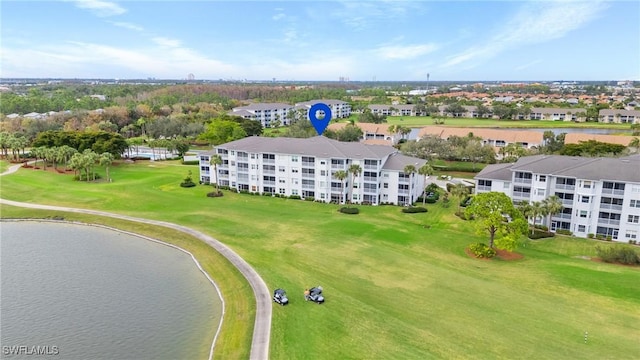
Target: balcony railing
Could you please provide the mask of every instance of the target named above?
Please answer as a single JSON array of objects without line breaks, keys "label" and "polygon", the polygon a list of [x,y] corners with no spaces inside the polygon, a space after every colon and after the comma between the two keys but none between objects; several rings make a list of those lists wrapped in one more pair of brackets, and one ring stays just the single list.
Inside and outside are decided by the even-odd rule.
[{"label": "balcony railing", "polygon": [[248,161],[248,156],[242,156],[238,155],[236,158],[237,161]]},{"label": "balcony railing", "polygon": [[264,159],[263,157],[262,162],[264,164],[275,164],[275,159]]},{"label": "balcony railing", "polygon": [[605,209],[618,211],[622,211],[622,205],[608,204],[600,204],[600,209]]},{"label": "balcony railing", "polygon": [[274,170],[267,169],[263,169],[262,173],[266,175],[275,175],[276,171]]},{"label": "balcony railing", "polygon": [[339,187],[331,187],[331,192],[334,193],[342,193],[343,189]]},{"label": "balcony railing", "polygon": [[315,162],[302,162],[302,167],[315,167]]},{"label": "balcony railing", "polygon": [[262,182],[263,186],[275,186],[276,182],[274,181],[267,181],[263,180]]},{"label": "balcony railing", "polygon": [[409,194],[409,190],[407,189],[399,189],[398,192],[398,194]]},{"label": "balcony railing", "polygon": [[599,218],[598,220],[598,224],[605,225],[618,225],[620,224],[620,220],[610,219],[605,219]]},{"label": "balcony railing", "polygon": [[533,183],[532,182],[532,179],[520,178],[515,178],[514,181],[514,183],[529,184]]},{"label": "balcony railing", "polygon": [[570,214],[555,214],[551,216],[553,217],[551,218],[568,219],[570,220],[572,217],[572,215]]},{"label": "balcony railing", "polygon": [[491,191],[491,186],[477,186],[477,190],[480,191]]},{"label": "balcony railing", "polygon": [[342,170],[346,169],[344,164],[332,164],[331,167],[331,169]]},{"label": "balcony railing", "polygon": [[309,190],[313,190],[315,189],[315,185],[309,184],[302,184],[302,189]]},{"label": "balcony railing", "polygon": [[556,189],[569,190],[575,190],[575,185],[557,184],[555,186]]},{"label": "balcony railing", "polygon": [[624,190],[612,189],[603,188],[602,190],[602,194],[619,195],[624,195]]},{"label": "balcony railing", "polygon": [[513,197],[524,198],[530,198],[530,192],[513,192]]},{"label": "balcony railing", "polygon": [[249,169],[247,168],[237,168],[237,170],[240,174],[240,172],[244,173],[248,173],[249,171]]},{"label": "balcony railing", "polygon": [[376,170],[378,169],[378,165],[366,165],[365,163],[364,168],[366,170]]},{"label": "balcony railing", "polygon": [[371,177],[367,176],[363,177],[363,179],[365,182],[376,182],[376,183],[378,182],[378,178],[376,177]]},{"label": "balcony railing", "polygon": [[563,205],[568,206],[572,206],[574,201],[573,199],[561,199]]}]

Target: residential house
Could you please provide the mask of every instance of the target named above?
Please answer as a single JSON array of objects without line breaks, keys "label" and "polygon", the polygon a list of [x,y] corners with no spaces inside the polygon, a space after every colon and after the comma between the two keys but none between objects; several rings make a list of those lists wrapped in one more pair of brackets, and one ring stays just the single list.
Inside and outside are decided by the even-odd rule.
[{"label": "residential house", "polygon": [[631,141],[635,138],[634,136],[618,135],[595,134],[581,133],[568,133],[565,135],[564,144],[577,144],[581,142],[592,140],[605,143],[622,145],[627,147]]},{"label": "residential house", "polygon": [[[369,123],[355,123],[352,125],[358,127],[362,130],[363,134],[361,141],[367,144],[387,145],[391,146],[397,144],[401,138],[400,134],[389,131],[389,124],[385,123],[381,124]],[[352,126],[350,123],[333,123],[328,126],[328,130],[337,131],[347,126]]]},{"label": "residential house", "polygon": [[586,109],[582,108],[546,108],[533,107],[527,118],[530,120],[548,120],[571,121],[584,121],[586,116]]},{"label": "residential house", "polygon": [[631,156],[623,158],[593,158],[550,155],[538,155],[520,158],[516,163],[488,165],[474,177],[476,181],[476,193],[495,191],[504,193],[510,197],[514,203],[541,201],[553,195],[559,197],[563,205],[561,212],[550,215],[550,224],[545,218],[538,219],[534,222],[546,224],[551,231],[566,230],[579,237],[587,237],[591,234],[605,236],[617,241],[626,242],[639,239],[640,230],[640,156]]},{"label": "residential house", "polygon": [[[416,173],[404,174],[405,165],[413,165],[418,169],[427,161],[403,155],[391,146],[369,145],[356,142],[341,142],[320,136],[305,139],[293,138],[250,137],[216,146],[213,150],[200,154],[200,182],[205,184],[217,181],[219,185],[242,191],[257,193],[278,194],[282,196],[296,196],[321,202],[331,202],[342,203],[348,194],[350,202],[376,205],[386,203],[404,205],[414,202],[424,189],[424,177]],[[352,164],[358,164],[363,171],[356,177],[350,175],[342,182],[333,175],[337,170],[347,171]],[[217,166],[217,175],[209,161],[215,153],[222,158],[222,164]]]}]

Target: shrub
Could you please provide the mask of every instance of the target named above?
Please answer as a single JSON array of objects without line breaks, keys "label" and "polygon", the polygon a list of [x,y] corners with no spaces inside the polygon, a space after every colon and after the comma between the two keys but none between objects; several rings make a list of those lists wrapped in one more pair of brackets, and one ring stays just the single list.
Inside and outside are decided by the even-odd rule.
[{"label": "shrub", "polygon": [[562,235],[566,235],[571,236],[572,234],[573,233],[569,230],[563,229],[560,229],[556,230],[556,233]]},{"label": "shrub", "polygon": [[220,191],[215,191],[207,193],[207,197],[222,197],[223,195],[224,194]]},{"label": "shrub", "polygon": [[586,236],[590,239],[593,239],[595,236],[595,234],[591,233],[590,233]]},{"label": "shrub", "polygon": [[468,220],[465,213],[462,211],[456,211],[455,214],[457,216],[463,220]]},{"label": "shrub", "polygon": [[300,200],[302,198],[298,195],[290,195],[289,198],[290,199]]},{"label": "shrub", "polygon": [[631,247],[622,245],[622,246],[596,247],[596,251],[598,255],[604,262],[611,263],[616,263],[628,265],[640,265],[640,255],[633,249]]},{"label": "shrub", "polygon": [[533,239],[537,239],[554,237],[555,235],[553,232],[545,231],[537,229],[533,232],[533,235],[530,231],[528,234],[528,238]]},{"label": "shrub", "polygon": [[478,258],[491,258],[495,256],[496,255],[496,251],[485,244],[483,243],[474,243],[469,246],[469,250]]},{"label": "shrub", "polygon": [[359,214],[359,209],[357,208],[347,207],[343,207],[339,209],[340,212],[346,214]]},{"label": "shrub", "polygon": [[548,231],[549,230],[547,226],[543,225],[537,225],[539,224],[533,226],[535,227],[533,228],[545,231]]},{"label": "shrub", "polygon": [[604,240],[605,238],[605,236],[601,234],[596,234],[596,239],[600,240]]},{"label": "shrub", "polygon": [[305,197],[304,200],[307,201],[313,201],[316,200],[312,197]]},{"label": "shrub", "polygon": [[428,210],[424,207],[417,206],[419,207],[411,206],[409,206],[411,207],[406,207],[402,208],[402,212],[405,213],[421,213],[428,212]]},{"label": "shrub", "polygon": [[438,199],[434,198],[427,197],[425,200],[426,203],[432,204],[437,202],[437,200]]},{"label": "shrub", "polygon": [[185,165],[199,165],[199,161],[198,160],[188,161],[184,161],[183,159],[182,164]]}]

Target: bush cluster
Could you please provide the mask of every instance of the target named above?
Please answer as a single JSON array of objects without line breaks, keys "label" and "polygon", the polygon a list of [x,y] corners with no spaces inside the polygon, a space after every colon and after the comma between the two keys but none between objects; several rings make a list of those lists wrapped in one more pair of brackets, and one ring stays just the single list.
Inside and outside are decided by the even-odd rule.
[{"label": "bush cluster", "polygon": [[487,245],[483,243],[474,243],[469,246],[469,250],[478,258],[491,258],[495,256],[496,255],[496,251]]},{"label": "bush cluster", "polygon": [[556,229],[556,233],[562,235],[566,235],[571,236],[572,234],[573,233],[569,230],[562,229],[558,229],[557,231]]},{"label": "bush cluster", "polygon": [[617,246],[603,247],[599,246],[595,248],[598,255],[604,262],[611,263],[616,263],[628,265],[640,265],[640,255],[632,248],[628,246]]},{"label": "bush cluster", "polygon": [[222,191],[215,191],[207,193],[207,197],[222,197],[223,195]]},{"label": "bush cluster", "polygon": [[199,161],[198,160],[186,161],[182,160],[182,165],[199,165]]},{"label": "bush cluster", "polygon": [[343,207],[338,210],[342,213],[349,214],[359,214],[359,210],[358,208],[350,207]]},{"label": "bush cluster", "polygon": [[556,235],[552,232],[546,231],[540,229],[536,229],[535,231],[534,229],[533,235],[530,231],[528,234],[528,238],[531,239],[537,239],[554,237]]},{"label": "bush cluster", "polygon": [[402,212],[405,213],[421,213],[428,212],[428,211],[425,207],[415,206],[409,206],[411,207],[406,207],[402,208]]}]

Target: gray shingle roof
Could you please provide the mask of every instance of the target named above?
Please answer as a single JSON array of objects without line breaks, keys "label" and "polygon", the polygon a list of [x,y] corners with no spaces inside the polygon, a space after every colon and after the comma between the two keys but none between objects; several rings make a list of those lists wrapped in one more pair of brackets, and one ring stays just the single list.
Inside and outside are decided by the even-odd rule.
[{"label": "gray shingle roof", "polygon": [[262,137],[252,136],[217,146],[229,150],[244,151],[252,153],[270,153],[314,156],[324,158],[378,159],[380,159],[398,151],[391,146],[377,145],[369,145],[356,142],[341,142],[321,136],[309,138]]},{"label": "gray shingle roof", "polygon": [[395,153],[390,156],[384,164],[383,169],[387,170],[404,171],[405,165],[414,165],[417,170],[424,165],[427,161],[423,159],[407,156],[399,153]]},{"label": "gray shingle roof", "polygon": [[508,163],[503,164],[494,164],[488,165],[475,176],[474,175],[474,179],[488,179],[508,181],[512,181],[512,177],[511,166],[514,164]]},{"label": "gray shingle roof", "polygon": [[501,168],[496,165],[489,165],[474,178],[505,180],[510,180],[511,176],[505,177],[506,173],[503,171],[520,171],[581,179],[601,181],[614,181],[635,182],[640,183],[640,157],[631,156],[624,158],[593,158],[553,155],[539,155],[535,156],[522,157],[514,164],[504,164],[506,168]]}]

